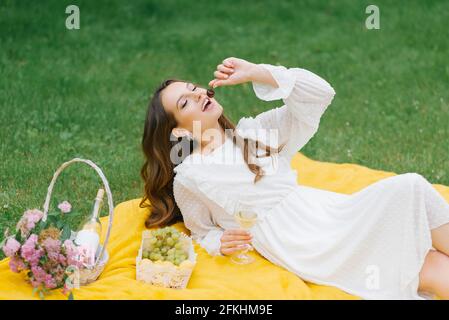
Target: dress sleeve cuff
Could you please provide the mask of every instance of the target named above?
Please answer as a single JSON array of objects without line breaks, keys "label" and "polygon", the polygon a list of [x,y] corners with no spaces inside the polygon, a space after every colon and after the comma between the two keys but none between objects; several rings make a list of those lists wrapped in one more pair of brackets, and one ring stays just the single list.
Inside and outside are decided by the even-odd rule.
[{"label": "dress sleeve cuff", "polygon": [[208,233],[199,243],[210,255],[215,256],[219,255],[223,256],[224,255],[220,252],[221,242],[220,240],[223,234],[223,230],[218,229],[216,230],[212,230],[208,232]]},{"label": "dress sleeve cuff", "polygon": [[282,99],[289,97],[295,85],[296,75],[290,70],[283,66],[277,66],[269,64],[258,64],[270,72],[272,76],[275,80],[278,85],[278,89],[270,85],[253,81],[252,86],[255,93],[258,98],[265,101],[270,101]]}]

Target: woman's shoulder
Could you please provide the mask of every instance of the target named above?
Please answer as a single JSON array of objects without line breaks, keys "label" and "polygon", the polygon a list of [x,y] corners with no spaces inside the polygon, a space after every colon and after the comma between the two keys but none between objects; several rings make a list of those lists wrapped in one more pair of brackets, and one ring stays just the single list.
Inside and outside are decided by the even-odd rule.
[{"label": "woman's shoulder", "polygon": [[259,130],[262,129],[261,125],[258,120],[257,118],[250,116],[246,117],[243,117],[239,119],[236,125],[235,129],[238,135],[243,138],[256,139]]},{"label": "woman's shoulder", "polygon": [[259,128],[260,126],[260,125],[257,120],[256,117],[250,116],[246,116],[248,117],[241,117],[238,121],[236,125],[236,129],[244,129]]},{"label": "woman's shoulder", "polygon": [[173,169],[175,173],[184,173],[195,170],[197,168],[201,166],[202,162],[201,155],[198,153],[192,153],[188,155],[179,163]]},{"label": "woman's shoulder", "polygon": [[202,177],[206,172],[208,166],[204,166],[203,160],[200,154],[192,153],[185,157],[180,163],[176,165],[173,169],[175,175],[174,180],[188,186],[196,185],[200,180],[201,182]]}]

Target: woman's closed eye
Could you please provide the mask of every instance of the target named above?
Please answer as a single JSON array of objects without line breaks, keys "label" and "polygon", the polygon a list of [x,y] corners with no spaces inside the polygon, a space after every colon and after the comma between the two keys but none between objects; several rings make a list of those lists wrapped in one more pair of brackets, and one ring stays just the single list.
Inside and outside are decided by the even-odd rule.
[{"label": "woman's closed eye", "polygon": [[[182,109],[186,106],[187,102],[187,99],[186,102],[183,104],[181,109]],[[192,91],[195,91],[197,88],[197,86],[195,86]]]}]

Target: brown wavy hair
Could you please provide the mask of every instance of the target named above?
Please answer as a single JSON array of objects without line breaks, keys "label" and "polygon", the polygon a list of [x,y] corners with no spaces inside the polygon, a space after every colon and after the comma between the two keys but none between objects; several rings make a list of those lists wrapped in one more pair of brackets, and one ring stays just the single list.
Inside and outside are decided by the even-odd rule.
[{"label": "brown wavy hair", "polygon": [[[183,220],[182,215],[173,195],[173,189],[174,169],[177,165],[172,163],[170,156],[170,150],[178,144],[187,144],[188,153],[183,158],[189,155],[198,145],[198,141],[181,138],[173,138],[172,131],[177,125],[175,118],[171,113],[165,111],[161,98],[161,92],[170,84],[174,82],[187,82],[179,79],[169,79],[162,82],[156,90],[150,100],[147,111],[142,140],[142,147],[145,157],[145,161],[141,169],[140,174],[144,181],[144,195],[139,205],[141,209],[150,207],[151,213],[145,222],[146,228],[157,227],[163,227]],[[259,141],[246,138],[237,138],[238,134],[235,129],[235,125],[223,113],[217,121],[227,134],[232,133],[233,142],[240,145],[246,165],[255,175],[254,183],[260,180],[264,174],[263,169],[253,163],[249,163],[248,158],[249,154],[256,154],[257,158],[269,156],[273,153],[281,151],[285,143],[276,148],[265,145]],[[265,154],[261,156],[256,151],[260,148],[265,149]]]}]

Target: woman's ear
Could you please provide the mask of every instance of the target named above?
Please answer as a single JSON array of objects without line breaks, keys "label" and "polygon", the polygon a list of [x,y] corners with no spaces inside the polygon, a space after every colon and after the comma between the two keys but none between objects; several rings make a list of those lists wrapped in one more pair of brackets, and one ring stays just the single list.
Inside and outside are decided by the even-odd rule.
[{"label": "woman's ear", "polygon": [[191,136],[191,133],[187,130],[183,128],[173,128],[172,130],[172,134],[176,137],[178,138],[187,136]]}]

